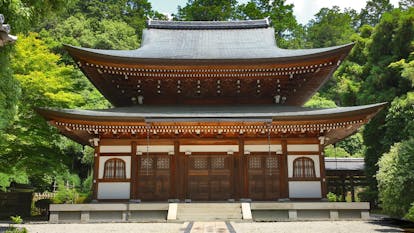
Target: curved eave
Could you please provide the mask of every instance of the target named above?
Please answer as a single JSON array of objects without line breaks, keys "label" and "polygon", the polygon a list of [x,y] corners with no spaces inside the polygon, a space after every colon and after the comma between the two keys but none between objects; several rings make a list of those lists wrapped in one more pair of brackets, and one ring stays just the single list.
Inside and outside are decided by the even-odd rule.
[{"label": "curved eave", "polygon": [[126,65],[147,64],[161,65],[198,64],[259,64],[263,63],[267,64],[272,63],[278,63],[282,64],[298,62],[303,62],[315,59],[325,59],[326,57],[339,56],[341,60],[348,54],[353,47],[354,43],[326,48],[312,49],[305,49],[299,50],[281,49],[276,47],[271,49],[275,50],[286,55],[282,56],[254,57],[249,57],[249,53],[243,56],[233,57],[232,56],[224,58],[219,56],[206,59],[201,58],[171,57],[152,57],[130,56],[127,54],[135,50],[105,50],[85,48],[64,44],[64,47],[76,61],[83,60],[91,60],[99,63],[122,64]]},{"label": "curved eave", "polygon": [[179,106],[175,107],[157,106],[129,107],[108,109],[109,110],[79,110],[63,109],[59,110],[55,109],[40,108],[36,111],[48,120],[59,119],[92,121],[103,122],[143,122],[149,119],[185,119],[191,122],[197,122],[209,119],[212,121],[226,119],[230,120],[234,119],[237,121],[241,119],[271,119],[275,122],[280,121],[301,121],[314,120],[337,119],[355,116],[356,115],[370,115],[375,114],[384,107],[386,103],[373,104],[361,106],[333,108],[329,109],[313,109],[297,107],[263,106],[215,106],[211,107],[197,106]]},{"label": "curved eave", "polygon": [[48,122],[57,127],[62,134],[82,144],[86,145],[101,130],[111,130],[115,126],[128,131],[145,128],[147,123],[155,125],[159,124],[163,125],[168,124],[174,127],[178,125],[192,123],[197,126],[205,124],[210,125],[220,124],[229,125],[236,124],[247,125],[251,124],[256,125],[261,124],[263,129],[256,130],[265,130],[270,121],[272,125],[277,127],[281,126],[278,131],[282,132],[294,126],[293,132],[301,128],[307,128],[313,131],[321,131],[325,137],[323,144],[328,145],[336,142],[354,133],[361,126],[367,122],[384,107],[386,103],[375,104],[362,106],[312,110],[306,109],[302,111],[296,107],[296,111],[287,111],[275,112],[235,112],[227,111],[223,108],[215,113],[200,112],[195,114],[193,113],[158,113],[116,112],[120,109],[103,110],[101,111],[79,110],[57,110],[42,108],[35,109],[38,113],[48,120]]}]

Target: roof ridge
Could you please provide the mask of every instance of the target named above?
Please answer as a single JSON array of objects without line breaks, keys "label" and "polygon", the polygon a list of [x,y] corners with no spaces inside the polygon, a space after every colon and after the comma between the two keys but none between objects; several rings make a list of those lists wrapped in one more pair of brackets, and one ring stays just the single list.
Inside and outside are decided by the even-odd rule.
[{"label": "roof ridge", "polygon": [[227,21],[173,21],[155,20],[151,20],[151,19],[147,21],[147,27],[150,29],[160,29],[183,30],[200,30],[223,29],[247,29],[262,28],[266,28],[270,27],[270,21],[266,18],[267,19],[253,20],[249,20]]}]

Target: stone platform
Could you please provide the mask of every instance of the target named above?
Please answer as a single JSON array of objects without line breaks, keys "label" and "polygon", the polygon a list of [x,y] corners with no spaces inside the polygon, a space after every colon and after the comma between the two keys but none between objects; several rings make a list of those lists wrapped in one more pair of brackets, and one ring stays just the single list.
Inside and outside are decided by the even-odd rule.
[{"label": "stone platform", "polygon": [[207,203],[103,203],[81,204],[52,204],[50,207],[50,223],[72,223],[79,222],[83,223],[94,222],[173,222],[196,221],[298,221],[321,220],[364,220],[369,219],[369,203],[363,202],[355,202],[351,203],[339,202],[279,202],[225,203],[209,202]]}]

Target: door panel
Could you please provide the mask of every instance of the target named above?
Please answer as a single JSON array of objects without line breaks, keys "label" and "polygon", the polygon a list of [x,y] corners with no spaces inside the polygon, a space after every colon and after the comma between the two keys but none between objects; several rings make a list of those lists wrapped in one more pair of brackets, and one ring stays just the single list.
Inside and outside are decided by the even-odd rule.
[{"label": "door panel", "polygon": [[145,155],[139,157],[138,162],[138,181],[137,190],[138,198],[142,200],[160,201],[164,200],[168,200],[170,192],[171,159],[169,155],[151,155],[147,156]]},{"label": "door panel", "polygon": [[249,196],[252,200],[274,200],[280,197],[280,177],[279,156],[273,155],[250,155],[247,159],[248,186]]}]

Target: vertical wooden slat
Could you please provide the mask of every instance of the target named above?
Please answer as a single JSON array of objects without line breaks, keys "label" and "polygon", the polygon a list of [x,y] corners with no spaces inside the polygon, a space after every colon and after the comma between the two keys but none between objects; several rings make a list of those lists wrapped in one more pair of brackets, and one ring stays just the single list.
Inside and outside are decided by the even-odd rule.
[{"label": "vertical wooden slat", "polygon": [[95,145],[94,159],[94,163],[93,186],[93,199],[96,200],[98,199],[98,191],[99,169],[100,151],[100,145],[98,142],[98,145]]},{"label": "vertical wooden slat", "polygon": [[287,145],[287,141],[288,140],[284,139],[281,141],[282,151],[280,167],[280,189],[281,187],[280,196],[282,198],[289,198],[288,178],[288,162],[287,155],[288,157]]},{"label": "vertical wooden slat", "polygon": [[178,185],[179,186],[180,185],[179,178],[177,175],[177,171],[179,171],[177,165],[178,167],[179,151],[179,144],[178,140],[175,140],[174,143],[174,153],[171,157],[171,165],[170,170],[171,168],[170,179],[170,198],[177,199],[179,199],[180,198],[178,193],[177,186]]},{"label": "vertical wooden slat", "polygon": [[132,141],[131,144],[131,173],[130,194],[130,198],[133,199],[138,199],[137,196],[137,181],[138,177],[137,166],[137,143],[134,141]]},{"label": "vertical wooden slat", "polygon": [[235,195],[235,199],[239,199],[244,196],[244,191],[246,187],[244,187],[245,183],[244,182],[245,178],[245,174],[243,172],[243,167],[244,147],[244,141],[241,137],[239,140],[239,152],[235,154],[235,168],[234,173],[235,171],[234,179],[234,183],[233,183]]}]

